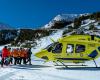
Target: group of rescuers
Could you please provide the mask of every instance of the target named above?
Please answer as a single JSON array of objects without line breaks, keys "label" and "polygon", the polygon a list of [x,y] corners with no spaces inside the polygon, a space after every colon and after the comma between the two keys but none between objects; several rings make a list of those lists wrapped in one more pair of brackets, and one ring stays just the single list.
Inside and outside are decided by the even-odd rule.
[{"label": "group of rescuers", "polygon": [[31,57],[32,51],[31,53],[31,48],[23,49],[25,48],[16,48],[12,50],[10,49],[12,48],[7,48],[7,46],[4,46],[3,50],[2,48],[1,57],[1,66],[2,68],[4,64],[5,66],[5,63],[6,59],[10,59],[8,61],[10,62],[7,62],[7,65],[11,64],[18,65],[16,64],[21,64],[23,61],[23,64],[27,64],[27,62],[30,66],[31,64]]}]

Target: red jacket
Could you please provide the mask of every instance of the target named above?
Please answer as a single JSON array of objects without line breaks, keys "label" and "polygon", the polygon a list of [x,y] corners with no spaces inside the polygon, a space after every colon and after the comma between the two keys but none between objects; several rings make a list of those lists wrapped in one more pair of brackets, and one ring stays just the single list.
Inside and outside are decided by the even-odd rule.
[{"label": "red jacket", "polygon": [[7,57],[8,57],[9,53],[8,49],[4,48],[2,50],[2,58]]}]

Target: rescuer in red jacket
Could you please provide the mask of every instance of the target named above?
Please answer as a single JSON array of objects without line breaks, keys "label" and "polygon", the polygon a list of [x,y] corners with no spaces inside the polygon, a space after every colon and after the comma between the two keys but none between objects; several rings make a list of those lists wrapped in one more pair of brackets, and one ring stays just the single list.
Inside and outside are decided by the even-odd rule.
[{"label": "rescuer in red jacket", "polygon": [[5,59],[7,58],[9,54],[9,49],[8,51],[7,46],[5,46],[2,50],[2,57],[1,66],[3,67]]}]

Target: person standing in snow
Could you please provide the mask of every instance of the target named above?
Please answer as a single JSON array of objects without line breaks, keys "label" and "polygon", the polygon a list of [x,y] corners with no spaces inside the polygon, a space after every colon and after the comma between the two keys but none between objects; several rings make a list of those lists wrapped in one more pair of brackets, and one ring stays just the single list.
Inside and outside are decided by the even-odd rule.
[{"label": "person standing in snow", "polygon": [[24,53],[23,62],[24,60],[23,64],[26,64],[27,54],[27,50],[23,48],[23,55]]},{"label": "person standing in snow", "polygon": [[31,63],[31,54],[32,56],[31,48],[29,48],[27,52],[27,62],[26,63],[30,62],[29,63],[29,65],[33,65]]},{"label": "person standing in snow", "polygon": [[21,64],[23,60],[23,64],[26,64],[25,52],[26,53],[24,48],[20,48],[19,53],[20,58],[19,63],[20,64]]},{"label": "person standing in snow", "polygon": [[4,48],[2,50],[2,58],[1,62],[1,66],[2,68],[5,63],[5,61],[8,57],[9,53],[7,47],[8,46],[4,46]]},{"label": "person standing in snow", "polygon": [[8,48],[9,56],[8,56],[10,60],[9,63],[12,64],[13,62],[13,56],[11,50],[11,48]]},{"label": "person standing in snow", "polygon": [[14,60],[14,65],[18,64],[19,63],[18,56],[19,58],[18,51],[20,49],[16,48],[18,49],[14,49],[12,52],[12,53]]}]

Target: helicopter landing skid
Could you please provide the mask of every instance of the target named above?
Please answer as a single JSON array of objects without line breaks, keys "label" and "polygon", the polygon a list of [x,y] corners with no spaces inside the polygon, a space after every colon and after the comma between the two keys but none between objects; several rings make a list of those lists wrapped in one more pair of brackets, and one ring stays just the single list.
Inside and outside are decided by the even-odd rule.
[{"label": "helicopter landing skid", "polygon": [[58,67],[59,65],[57,62],[53,61]]},{"label": "helicopter landing skid", "polygon": [[65,66],[67,68],[69,67],[63,63],[64,62],[58,61],[59,62],[63,65],[60,65],[56,62],[55,61],[53,62],[57,65],[54,66]]},{"label": "helicopter landing skid", "polygon": [[[53,62],[57,65],[54,66],[66,66],[64,67],[68,68],[68,66],[89,66],[87,65],[83,65],[85,64],[79,65],[66,65],[61,61],[57,61],[59,62],[63,65],[60,65],[56,62],[55,61]],[[95,68],[99,68],[100,68],[100,67],[98,67],[98,66],[95,60],[93,58],[93,63],[94,61]]]},{"label": "helicopter landing skid", "polygon": [[96,68],[98,68],[96,61],[93,59],[93,61],[95,65]]},{"label": "helicopter landing skid", "polygon": [[59,61],[61,64],[67,68],[68,68],[68,66],[64,64],[64,63]]},{"label": "helicopter landing skid", "polygon": [[[68,66],[88,66],[86,65],[65,65]],[[57,66],[64,66],[62,65],[54,65]]]},{"label": "helicopter landing skid", "polygon": [[59,65],[57,62],[53,61],[56,65],[54,66],[65,66],[67,68],[69,67],[63,63],[64,62],[58,61],[59,62],[63,65]]}]

